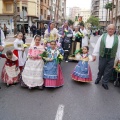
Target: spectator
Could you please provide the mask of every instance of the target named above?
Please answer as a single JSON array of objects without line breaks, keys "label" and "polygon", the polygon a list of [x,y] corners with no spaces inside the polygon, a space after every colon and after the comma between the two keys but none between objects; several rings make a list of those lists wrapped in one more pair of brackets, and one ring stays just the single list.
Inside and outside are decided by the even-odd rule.
[{"label": "spectator", "polygon": [[5,39],[6,39],[7,32],[7,28],[5,23],[4,25],[4,28],[3,28]]},{"label": "spectator", "polygon": [[31,29],[33,36],[34,37],[36,33],[37,29],[34,23],[33,24],[31,27]]}]

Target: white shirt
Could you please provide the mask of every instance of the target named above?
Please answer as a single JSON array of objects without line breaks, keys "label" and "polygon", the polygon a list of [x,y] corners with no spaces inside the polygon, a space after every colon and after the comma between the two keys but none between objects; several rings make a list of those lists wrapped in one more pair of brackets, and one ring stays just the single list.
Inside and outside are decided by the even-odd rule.
[{"label": "white shirt", "polygon": [[86,29],[84,27],[83,31],[81,28],[80,31],[85,37],[87,34],[88,34]]},{"label": "white shirt", "polygon": [[[51,34],[55,34],[58,35],[58,30],[56,28],[52,28],[54,29],[50,31]],[[45,35],[49,34],[48,29],[45,30]]]},{"label": "white shirt", "polygon": [[14,46],[15,50],[16,50],[20,51],[23,50],[23,44],[24,44],[22,40],[16,39],[14,42]]},{"label": "white shirt", "polygon": [[[110,36],[111,35],[107,35],[106,42],[106,46],[104,47],[108,48],[112,48],[113,46],[114,39],[114,35]],[[100,46],[101,40],[103,35],[101,36],[100,36],[95,46],[93,53],[94,56],[98,56],[100,51]],[[116,57],[117,55],[120,61],[120,38],[118,42],[118,47],[116,55]]]},{"label": "white shirt", "polygon": [[1,44],[4,48],[5,46],[5,41],[4,43],[5,37],[3,32],[0,28],[1,32]]}]

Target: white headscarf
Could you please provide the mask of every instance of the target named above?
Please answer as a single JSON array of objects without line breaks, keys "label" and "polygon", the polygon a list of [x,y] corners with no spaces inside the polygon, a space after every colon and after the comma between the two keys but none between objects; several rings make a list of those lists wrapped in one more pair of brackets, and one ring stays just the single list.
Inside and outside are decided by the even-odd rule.
[{"label": "white headscarf", "polygon": [[35,39],[36,35],[35,34],[34,38],[33,38],[31,43],[30,46],[31,47],[35,46]]}]

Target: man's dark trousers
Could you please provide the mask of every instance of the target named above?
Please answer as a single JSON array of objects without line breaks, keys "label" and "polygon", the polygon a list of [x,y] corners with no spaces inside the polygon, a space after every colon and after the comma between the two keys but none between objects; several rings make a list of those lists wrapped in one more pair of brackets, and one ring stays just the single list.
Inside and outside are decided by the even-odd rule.
[{"label": "man's dark trousers", "polygon": [[98,71],[99,69],[98,75],[96,81],[100,81],[102,77],[102,84],[108,85],[107,84],[109,81],[111,77],[112,72],[114,64],[114,62],[115,58],[111,58],[99,57],[99,62]]}]

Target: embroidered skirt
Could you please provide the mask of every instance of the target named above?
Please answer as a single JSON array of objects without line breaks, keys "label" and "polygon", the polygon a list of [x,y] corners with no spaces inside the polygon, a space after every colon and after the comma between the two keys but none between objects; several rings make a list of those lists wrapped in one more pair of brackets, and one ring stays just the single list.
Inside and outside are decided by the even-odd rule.
[{"label": "embroidered skirt", "polygon": [[12,85],[10,84],[18,83],[20,70],[18,68],[18,71],[15,71],[16,66],[15,65],[10,67],[11,66],[4,65],[3,69],[2,70],[1,78],[4,83],[7,83],[7,85]]}]

